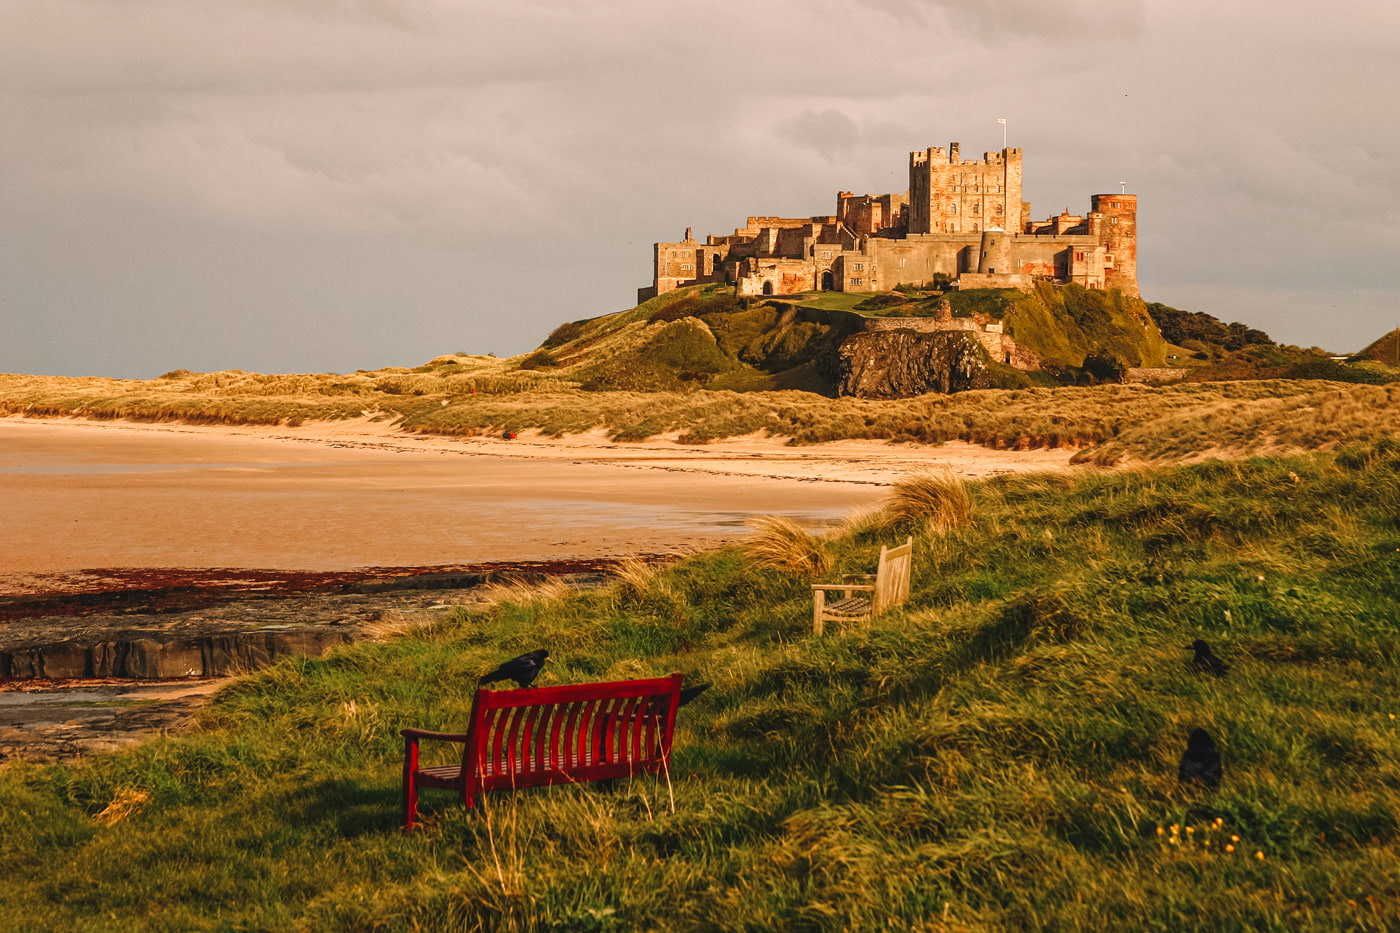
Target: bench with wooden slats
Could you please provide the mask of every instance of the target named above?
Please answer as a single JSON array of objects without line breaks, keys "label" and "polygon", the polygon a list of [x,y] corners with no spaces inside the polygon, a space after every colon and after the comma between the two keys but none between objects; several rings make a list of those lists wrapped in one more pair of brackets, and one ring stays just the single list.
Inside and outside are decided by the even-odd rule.
[{"label": "bench with wooden slats", "polygon": [[[813,584],[814,598],[813,632],[823,635],[826,621],[854,621],[870,619],[906,602],[909,595],[912,559],[912,535],[905,544],[892,548],[882,547],[876,575],[845,575],[841,584]],[[838,592],[841,598],[827,602],[827,592]],[[857,592],[871,594],[868,596],[855,596]],[[870,581],[866,583],[855,583],[856,579]]]},{"label": "bench with wooden slats", "polygon": [[[506,690],[477,690],[466,733],[445,733],[414,729],[400,730],[406,742],[403,775],[403,827],[411,830],[417,818],[418,791],[423,788],[456,791],[467,808],[475,807],[477,796],[488,791],[600,780],[658,773],[669,768],[670,749],[683,676],[677,673],[663,678]],[[454,765],[420,767],[419,744],[426,740],[463,744],[462,761]]]}]

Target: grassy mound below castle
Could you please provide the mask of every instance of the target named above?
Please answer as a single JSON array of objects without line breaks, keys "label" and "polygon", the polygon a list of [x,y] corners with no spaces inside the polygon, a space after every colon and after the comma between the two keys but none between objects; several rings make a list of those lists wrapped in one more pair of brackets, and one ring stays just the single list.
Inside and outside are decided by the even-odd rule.
[{"label": "grassy mound below castle", "polygon": [[[10,930],[597,930],[1390,929],[1400,910],[1400,630],[1400,445],[1384,440],[1323,454],[1147,469],[998,478],[969,486],[960,505],[953,484],[909,482],[889,508],[820,539],[795,531],[762,562],[742,547],[700,555],[665,569],[628,566],[605,591],[500,590],[491,607],[317,660],[290,660],[239,681],[216,697],[196,731],[82,763],[0,768],[0,898]],[[683,671],[714,686],[680,715],[670,782],[642,781],[608,794],[586,786],[497,795],[471,815],[436,797],[422,833],[396,832],[402,726],[454,729],[465,719],[476,674],[536,646],[552,651],[552,683]],[[911,602],[870,625],[810,635],[810,581],[872,568],[880,544],[916,537]],[[1221,746],[1225,777],[1217,790],[1179,784],[1176,764],[1191,729],[1206,728]],[[1224,679],[1193,672],[1183,645],[1202,636],[1232,665]]]}]

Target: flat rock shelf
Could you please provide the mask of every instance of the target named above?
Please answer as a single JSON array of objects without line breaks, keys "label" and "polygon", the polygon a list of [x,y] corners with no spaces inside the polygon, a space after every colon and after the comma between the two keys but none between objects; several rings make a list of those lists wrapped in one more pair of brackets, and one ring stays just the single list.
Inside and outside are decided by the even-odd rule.
[{"label": "flat rock shelf", "polygon": [[15,758],[39,760],[107,751],[160,732],[184,728],[207,698],[230,677],[260,668],[288,655],[319,656],[335,646],[385,635],[443,619],[454,608],[480,602],[482,584],[556,579],[580,588],[603,585],[613,560],[528,562],[449,568],[395,568],[332,574],[234,571],[89,572],[86,582],[74,580],[66,591],[0,598],[0,762]]}]

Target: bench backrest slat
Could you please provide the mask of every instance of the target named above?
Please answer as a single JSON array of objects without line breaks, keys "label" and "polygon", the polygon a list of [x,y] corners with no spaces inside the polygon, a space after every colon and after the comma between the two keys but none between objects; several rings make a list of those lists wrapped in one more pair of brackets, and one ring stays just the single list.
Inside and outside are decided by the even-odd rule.
[{"label": "bench backrest slat", "polygon": [[655,772],[666,766],[682,677],[678,674],[646,680],[507,690],[479,690],[474,702],[463,759],[463,771],[471,792],[504,787],[518,787]]},{"label": "bench backrest slat", "polygon": [[909,593],[912,561],[912,535],[904,545],[893,548],[882,547],[872,603],[873,614],[877,615],[906,601]]}]

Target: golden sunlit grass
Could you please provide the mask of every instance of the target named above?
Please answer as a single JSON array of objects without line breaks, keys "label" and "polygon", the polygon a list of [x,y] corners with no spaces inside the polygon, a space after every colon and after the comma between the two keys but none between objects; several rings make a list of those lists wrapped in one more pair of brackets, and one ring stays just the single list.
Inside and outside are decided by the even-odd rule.
[{"label": "golden sunlit grass", "polygon": [[634,441],[670,434],[689,444],[745,435],[766,435],[804,444],[853,439],[930,444],[961,440],[998,449],[1081,448],[1078,461],[1107,465],[1133,461],[1174,462],[1210,455],[1235,457],[1330,448],[1345,440],[1373,440],[1400,435],[1400,385],[1375,386],[1284,380],[1163,386],[1122,385],[983,391],[893,400],[831,399],[805,392],[675,392],[583,391],[562,372],[518,370],[516,361],[484,357],[444,357],[416,370],[394,369],[343,375],[263,375],[235,371],[205,374],[176,371],[151,381],[0,375],[0,414],[210,424],[290,425],[360,418],[391,422],[402,430],[445,435],[488,435],[533,429],[555,436],[600,430],[619,441]]},{"label": "golden sunlit grass", "polygon": [[749,524],[753,531],[742,543],[742,548],[756,566],[813,578],[827,573],[831,566],[831,558],[825,542],[820,536],[813,534],[789,518],[775,515],[762,515],[751,520]]},{"label": "golden sunlit grass", "polygon": [[968,525],[973,520],[971,499],[965,482],[949,470],[913,472],[902,477],[894,484],[886,509],[896,521],[925,522],[932,531],[939,532]]}]

